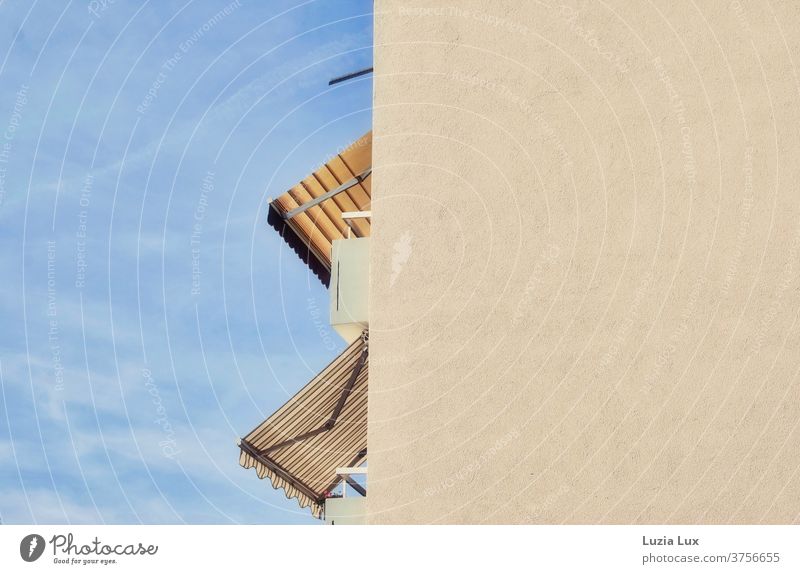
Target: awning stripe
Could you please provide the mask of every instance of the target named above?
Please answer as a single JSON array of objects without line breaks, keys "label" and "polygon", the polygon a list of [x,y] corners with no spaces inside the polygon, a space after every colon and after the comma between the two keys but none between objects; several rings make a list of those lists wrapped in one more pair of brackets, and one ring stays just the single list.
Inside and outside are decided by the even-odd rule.
[{"label": "awning stripe", "polygon": [[[310,507],[315,516],[320,517],[323,509],[324,493],[341,480],[334,472],[337,467],[350,465],[363,458],[366,451],[368,373],[368,345],[366,332],[273,414],[254,429],[241,442],[240,464],[246,468],[255,468],[259,478],[269,477],[274,488],[282,488],[288,497],[297,498],[302,507]],[[301,441],[292,441],[305,434],[325,427],[326,423],[333,426]],[[337,405],[343,400],[343,393],[352,381],[352,387],[334,421]],[[361,359],[364,365],[352,379]],[[277,445],[281,447],[271,451]]]},{"label": "awning stripe", "polygon": [[[371,175],[366,176],[363,181],[288,219],[283,219],[284,215],[296,208],[335,189],[371,167],[372,134],[371,130],[296,185],[270,202],[269,224],[279,231],[289,245],[327,287],[330,279],[332,240],[348,237],[349,225],[340,217],[344,211],[368,211],[371,207]],[[351,220],[354,237],[366,237],[370,235],[370,221],[366,219]]]}]

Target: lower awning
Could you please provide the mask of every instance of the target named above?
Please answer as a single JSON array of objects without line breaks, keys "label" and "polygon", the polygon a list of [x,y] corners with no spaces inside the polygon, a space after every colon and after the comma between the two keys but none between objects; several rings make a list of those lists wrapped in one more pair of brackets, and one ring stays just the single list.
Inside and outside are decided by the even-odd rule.
[{"label": "lower awning", "polygon": [[269,477],[273,487],[283,489],[288,497],[297,499],[302,507],[310,507],[314,516],[321,517],[326,493],[332,490],[342,479],[336,473],[336,467],[356,466],[366,459],[367,438],[368,336],[367,331],[285,404],[240,441],[240,465],[246,468],[255,468],[259,478]]}]

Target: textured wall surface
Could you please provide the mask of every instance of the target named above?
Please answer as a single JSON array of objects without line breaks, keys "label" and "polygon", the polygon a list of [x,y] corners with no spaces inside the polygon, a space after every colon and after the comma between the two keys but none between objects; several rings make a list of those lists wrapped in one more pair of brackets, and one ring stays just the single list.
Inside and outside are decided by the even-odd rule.
[{"label": "textured wall surface", "polygon": [[787,523],[800,521],[800,160],[800,5],[796,2],[520,2],[376,0],[373,227],[371,262],[371,333],[368,509],[375,523]]}]

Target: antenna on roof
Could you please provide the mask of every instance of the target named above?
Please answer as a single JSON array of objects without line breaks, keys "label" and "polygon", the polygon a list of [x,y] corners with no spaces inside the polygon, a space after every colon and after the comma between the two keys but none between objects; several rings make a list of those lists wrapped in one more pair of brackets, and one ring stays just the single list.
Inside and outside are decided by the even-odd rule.
[{"label": "antenna on roof", "polygon": [[329,81],[329,86],[362,76],[373,72],[373,67],[369,67],[346,75],[334,78]]}]

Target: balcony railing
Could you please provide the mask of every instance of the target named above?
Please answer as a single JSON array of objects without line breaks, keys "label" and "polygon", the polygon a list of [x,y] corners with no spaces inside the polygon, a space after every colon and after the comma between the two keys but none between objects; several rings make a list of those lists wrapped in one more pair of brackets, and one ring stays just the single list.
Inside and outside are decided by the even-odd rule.
[{"label": "balcony railing", "polygon": [[[366,489],[352,478],[353,474],[367,476],[367,467],[341,467],[336,469],[336,474],[342,477],[341,488],[341,494],[325,499],[325,520],[328,525],[350,525],[365,524],[366,506]],[[348,496],[348,487],[358,494],[355,496]]]}]

